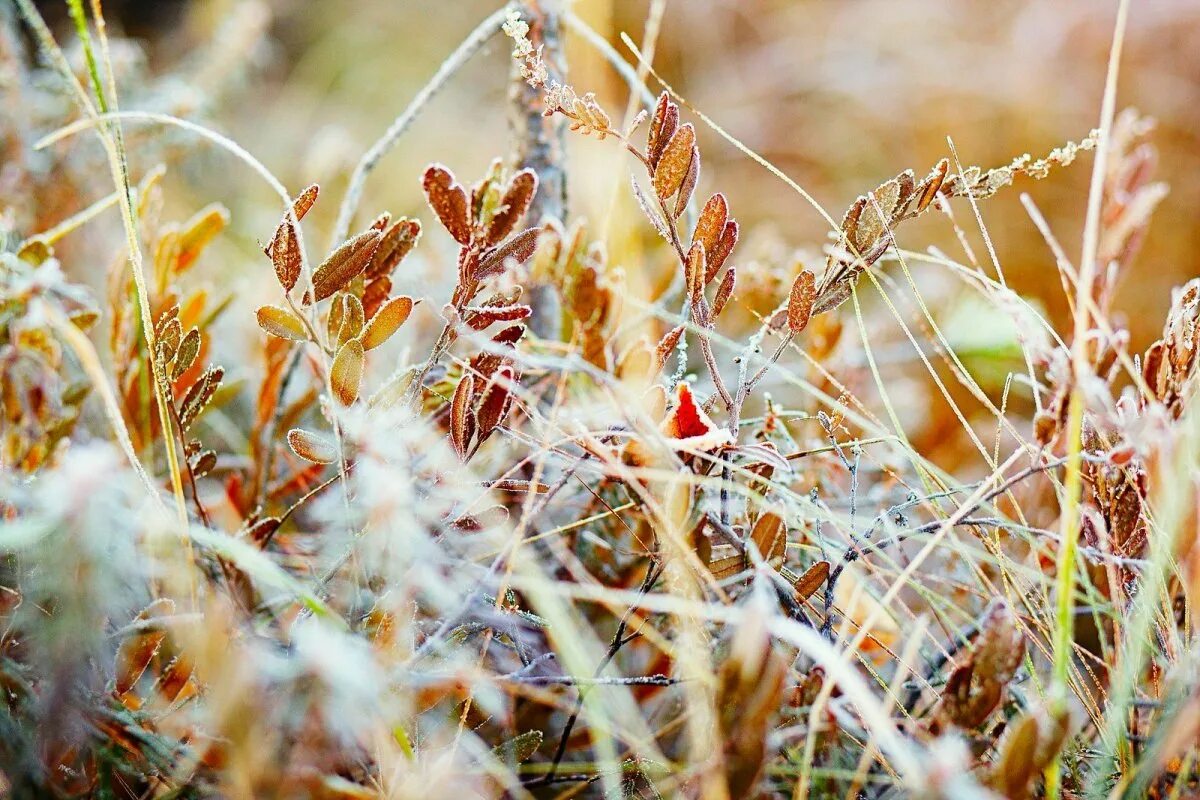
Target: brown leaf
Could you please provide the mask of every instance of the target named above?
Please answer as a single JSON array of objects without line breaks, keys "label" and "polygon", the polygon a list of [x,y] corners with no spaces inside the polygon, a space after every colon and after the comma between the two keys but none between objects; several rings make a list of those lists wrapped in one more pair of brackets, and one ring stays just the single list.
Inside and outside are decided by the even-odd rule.
[{"label": "brown leaf", "polygon": [[[270,243],[263,251],[272,260],[279,282],[285,291],[290,291],[295,286],[301,272],[302,258],[298,235],[290,215],[285,215],[279,224]],[[320,188],[314,183],[298,196],[293,203],[293,211],[297,222],[302,219],[315,202]]]},{"label": "brown leaf", "polygon": [[461,378],[456,388],[451,402],[450,413],[450,437],[452,446],[460,460],[466,461],[469,452],[468,449],[474,430],[475,423],[474,418],[470,411],[474,398],[475,376],[469,373]]},{"label": "brown leaf", "polygon": [[265,545],[275,533],[281,525],[281,519],[278,517],[270,516],[259,520],[249,527],[246,533],[246,537],[261,547]]},{"label": "brown leaf", "polygon": [[512,305],[510,306],[499,306],[469,307],[463,311],[463,324],[475,331],[482,330],[496,322],[509,322],[529,318],[532,314],[532,308],[527,305]]},{"label": "brown leaf", "polygon": [[935,166],[931,172],[922,182],[918,188],[916,197],[918,198],[914,207],[915,211],[919,213],[925,210],[937,195],[941,188],[948,172],[949,163],[947,159],[943,158]]},{"label": "brown leaf", "polygon": [[516,374],[512,366],[505,366],[496,371],[478,403],[475,414],[477,435],[476,449],[490,436],[507,415],[512,404],[511,387],[516,383]]},{"label": "brown leaf", "polygon": [[544,494],[549,492],[550,486],[544,483],[513,479],[502,479],[483,484],[488,488],[500,491],[504,491],[516,493],[529,493]]},{"label": "brown leaf", "polygon": [[487,231],[487,241],[489,245],[497,244],[510,234],[526,212],[537,190],[538,184],[537,174],[528,168],[519,172],[510,180],[501,202],[501,208],[492,218]]},{"label": "brown leaf", "polygon": [[446,229],[458,243],[465,246],[471,242],[471,226],[468,214],[468,199],[465,191],[448,169],[442,165],[434,164],[427,168],[423,177],[423,186],[429,205]]},{"label": "brown leaf", "polygon": [[289,446],[296,455],[303,459],[316,464],[326,464],[336,462],[338,458],[338,452],[335,442],[319,434],[295,427],[288,432],[287,439]]},{"label": "brown leaf", "polygon": [[704,248],[708,256],[712,254],[723,232],[728,216],[728,205],[725,196],[721,193],[716,193],[709,198],[702,210],[697,221],[692,238],[693,244],[700,243]]},{"label": "brown leaf", "polygon": [[399,296],[387,302],[371,320],[362,335],[362,342],[364,349],[369,350],[379,346],[385,342],[402,326],[409,316],[414,305],[412,298],[407,296]]},{"label": "brown leaf", "polygon": [[201,343],[201,339],[198,329],[193,326],[183,338],[176,352],[174,364],[171,373],[171,380],[177,380],[187,372],[194,363],[199,353]]},{"label": "brown leaf", "polygon": [[734,220],[729,220],[725,224],[714,247],[708,254],[708,264],[706,278],[706,284],[714,279],[737,243],[739,235],[739,224]]},{"label": "brown leaf", "polygon": [[318,302],[332,295],[343,288],[363,271],[376,252],[382,235],[378,229],[372,227],[348,240],[331,253],[312,275],[315,298]]},{"label": "brown leaf", "polygon": [[392,282],[389,276],[382,276],[367,282],[364,287],[362,299],[362,303],[366,319],[371,320],[389,297],[392,286]]},{"label": "brown leaf", "polygon": [[190,387],[180,404],[180,424],[183,430],[187,430],[190,425],[208,404],[223,378],[223,369],[219,367],[211,367],[201,375],[199,379]]},{"label": "brown leaf", "polygon": [[807,269],[803,269],[797,276],[793,283],[787,308],[788,327],[793,335],[798,334],[806,328],[811,318],[816,297],[816,281],[814,273]]},{"label": "brown leaf", "polygon": [[367,280],[376,280],[390,275],[401,261],[411,252],[418,242],[421,234],[421,226],[419,221],[402,217],[387,228],[373,257],[365,272]]},{"label": "brown leaf", "polygon": [[191,470],[193,474],[193,478],[198,479],[207,475],[216,467],[217,461],[217,457],[215,452],[211,450],[205,450],[197,455],[193,460],[189,462]]},{"label": "brown leaf", "polygon": [[774,512],[764,512],[757,520],[750,534],[750,539],[757,547],[765,562],[776,568],[782,562],[786,544],[786,527],[781,516]]},{"label": "brown leaf", "polygon": [[733,455],[745,460],[746,464],[765,464],[775,469],[787,472],[791,472],[791,466],[786,457],[780,454],[773,442],[763,442],[751,444],[741,445],[732,450]]},{"label": "brown leaf", "polygon": [[973,649],[965,660],[952,671],[943,690],[941,701],[940,715],[951,723],[966,729],[980,726],[1001,702],[1005,688],[1014,676],[1024,657],[1025,649],[1023,636],[1009,607],[1002,601],[995,601],[986,611],[980,623],[980,631]]},{"label": "brown leaf", "polygon": [[677,129],[679,116],[678,106],[670,100],[669,95],[664,91],[659,98],[648,134],[647,155],[652,168],[657,167],[667,143]]},{"label": "brown leaf", "polygon": [[507,521],[510,513],[506,507],[499,505],[494,505],[475,514],[461,516],[449,522],[452,528],[467,533],[474,533],[491,529],[497,527]]},{"label": "brown leaf", "polygon": [[678,345],[681,338],[686,330],[686,326],[681,325],[674,328],[665,335],[659,342],[655,350],[655,355],[656,373],[662,370],[668,360]]},{"label": "brown leaf", "polygon": [[709,561],[708,565],[710,573],[718,580],[722,580],[736,576],[745,570],[747,566],[745,558],[741,555],[735,555]]},{"label": "brown leaf", "polygon": [[536,227],[526,229],[515,235],[503,244],[486,253],[477,266],[472,277],[476,281],[502,271],[510,261],[520,264],[528,260],[535,251],[542,228]]},{"label": "brown leaf", "polygon": [[713,309],[712,313],[714,317],[719,316],[730,298],[735,287],[736,279],[736,270],[731,267],[726,273],[714,297]]},{"label": "brown leaf", "polygon": [[[131,690],[144,673],[147,667],[159,650],[166,637],[166,631],[161,628],[153,628],[137,632],[124,639],[117,653],[115,690],[117,695],[123,695]],[[167,616],[173,613],[175,608],[174,603],[169,599],[163,598],[154,601],[135,617],[135,622],[147,622],[157,617]]]},{"label": "brown leaf", "polygon": [[257,324],[266,332],[277,337],[294,341],[308,341],[308,336],[302,320],[290,311],[276,306],[265,305],[258,308],[256,312]]},{"label": "brown leaf", "polygon": [[335,397],[344,407],[354,403],[358,396],[364,368],[365,357],[362,343],[355,339],[346,342],[338,351],[330,368],[330,386]]},{"label": "brown leaf", "polygon": [[809,567],[794,583],[795,592],[798,600],[802,602],[812,596],[826,581],[830,572],[830,563],[826,561],[818,561]]},{"label": "brown leaf", "polygon": [[689,122],[677,129],[668,142],[654,171],[653,184],[657,196],[662,200],[670,198],[680,189],[691,167],[695,134],[694,128]]},{"label": "brown leaf", "polygon": [[675,203],[674,216],[677,220],[683,214],[691,198],[699,178],[700,168],[700,159],[698,147],[693,145],[688,169],[680,186],[679,193]]},{"label": "brown leaf", "polygon": [[156,350],[165,363],[174,357],[183,335],[182,326],[177,316],[178,308],[174,307],[173,313],[163,315],[156,325],[155,342]]}]

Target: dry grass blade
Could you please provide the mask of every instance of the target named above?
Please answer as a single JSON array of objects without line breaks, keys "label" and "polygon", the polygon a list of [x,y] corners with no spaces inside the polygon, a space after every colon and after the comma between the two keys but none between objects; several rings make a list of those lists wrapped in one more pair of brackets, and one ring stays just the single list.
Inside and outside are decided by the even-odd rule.
[{"label": "dry grass blade", "polygon": [[182,273],[191,268],[201,253],[225,228],[229,221],[229,211],[219,204],[212,204],[199,212],[184,225],[180,235],[178,252],[176,258],[176,273]]}]

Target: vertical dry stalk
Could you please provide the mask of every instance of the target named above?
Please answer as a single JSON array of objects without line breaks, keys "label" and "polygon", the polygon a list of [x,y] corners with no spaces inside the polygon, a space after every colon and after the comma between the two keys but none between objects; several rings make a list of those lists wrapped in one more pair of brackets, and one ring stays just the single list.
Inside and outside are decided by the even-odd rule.
[{"label": "vertical dry stalk", "polygon": [[[514,139],[514,168],[533,169],[539,178],[539,190],[528,211],[530,221],[537,223],[548,217],[560,220],[565,218],[567,203],[567,187],[564,160],[564,119],[559,115],[543,115],[543,90],[528,83],[522,73],[520,62],[514,61],[510,81],[510,122]],[[562,38],[562,22],[565,12],[559,0],[530,0],[518,6],[522,17],[530,26],[528,37],[535,48],[539,48],[551,81],[565,84],[567,67]],[[530,327],[540,338],[558,339],[561,326],[561,308],[555,287],[548,284],[530,286],[530,304],[533,309]]]}]

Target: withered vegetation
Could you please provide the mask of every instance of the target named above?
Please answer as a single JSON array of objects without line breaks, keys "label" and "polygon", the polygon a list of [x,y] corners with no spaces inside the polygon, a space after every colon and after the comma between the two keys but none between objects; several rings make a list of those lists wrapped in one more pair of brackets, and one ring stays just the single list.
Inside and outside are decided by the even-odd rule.
[{"label": "withered vegetation", "polygon": [[[1136,352],[1118,311],[1120,287],[1159,200],[1152,121],[1105,101],[1098,128],[1048,153],[989,169],[961,165],[956,154],[899,173],[854,200],[824,240],[785,258],[749,246],[755,225],[735,217],[737,195],[701,157],[728,135],[657,78],[638,50],[625,56],[556,4],[515,3],[486,18],[359,165],[348,189],[284,187],[256,157],[205,125],[160,112],[120,111],[117,68],[100,1],[68,0],[75,42],[64,51],[29,0],[3,10],[5,75],[30,98],[27,117],[1,120],[9,151],[0,242],[0,793],[10,797],[243,797],[1189,797],[1197,794],[1197,654],[1190,602],[1198,573],[1200,277],[1176,289],[1158,341]],[[518,135],[475,181],[436,161],[391,192],[409,215],[360,214],[362,183],[430,97],[485,41],[509,37]],[[1073,258],[1028,198],[1024,201],[1071,307],[1073,330],[1059,330],[968,245],[972,219],[995,257],[983,220],[989,198],[1022,183],[1054,179],[1078,159],[1095,164],[1081,252]],[[218,202],[180,214],[170,178],[189,153],[146,131],[198,137],[277,196],[267,217],[241,219]],[[538,192],[582,193],[560,143],[612,151],[628,171],[611,220],[589,222]],[[625,119],[565,83],[564,28],[577,29],[630,85]],[[969,452],[948,466],[908,438],[906,422],[928,413]],[[918,217],[955,234],[962,257],[903,241]],[[88,186],[65,164],[86,136],[102,145]],[[964,327],[1002,342],[982,360],[960,346]],[[109,226],[104,251],[63,247],[65,240]],[[530,90],[545,102],[541,118],[524,114]]]}]

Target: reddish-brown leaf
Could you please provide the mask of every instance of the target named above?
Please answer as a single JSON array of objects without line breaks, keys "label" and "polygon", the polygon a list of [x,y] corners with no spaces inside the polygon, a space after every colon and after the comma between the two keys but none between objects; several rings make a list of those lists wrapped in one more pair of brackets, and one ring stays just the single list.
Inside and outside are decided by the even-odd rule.
[{"label": "reddish-brown leaf", "polygon": [[486,253],[477,266],[472,277],[476,280],[480,280],[491,275],[500,273],[510,261],[520,264],[528,260],[536,250],[539,237],[543,229],[539,227],[526,229],[510,238],[506,242]]},{"label": "reddish-brown leaf", "polygon": [[708,254],[708,264],[706,278],[706,283],[711,282],[716,276],[736,245],[739,237],[739,224],[734,220],[728,220],[725,224],[717,241],[712,250]]},{"label": "reddish-brown leaf", "polygon": [[706,273],[705,254],[704,248],[698,243],[694,243],[687,254],[685,262],[685,281],[689,299],[693,307],[697,306],[703,298],[705,283],[704,278]]},{"label": "reddish-brown leaf", "polygon": [[[125,638],[117,652],[115,690],[118,695],[123,695],[131,689],[141,677],[152,659],[158,652],[166,636],[166,631],[158,627],[136,632]],[[175,607],[172,600],[164,598],[152,602],[135,617],[135,623],[145,623],[157,617],[167,616],[173,613]]]},{"label": "reddish-brown leaf", "polygon": [[716,193],[710,197],[701,211],[694,230],[692,240],[693,244],[698,243],[704,247],[707,255],[712,255],[723,232],[728,216],[728,205],[725,196],[721,193]]},{"label": "reddish-brown leaf", "polygon": [[681,325],[674,328],[665,335],[658,343],[655,350],[655,360],[656,368],[655,372],[661,371],[677,346],[686,329],[687,326]]},{"label": "reddish-brown leaf", "polygon": [[787,309],[788,328],[794,336],[806,328],[811,318],[816,297],[816,281],[814,273],[807,269],[803,269],[797,276],[793,283]]},{"label": "reddish-brown leaf", "polygon": [[949,162],[943,157],[935,166],[931,172],[922,182],[918,188],[919,198],[915,205],[915,211],[920,212],[926,209],[940,190],[948,172]]},{"label": "reddish-brown leaf", "polygon": [[469,373],[461,378],[452,398],[450,410],[450,436],[452,447],[461,460],[465,461],[469,453],[468,448],[474,431],[475,421],[470,411],[474,398],[475,376]]},{"label": "reddish-brown leaf", "polygon": [[714,317],[719,316],[723,310],[731,296],[735,287],[736,279],[736,270],[731,267],[726,273],[715,294],[712,313]]},{"label": "reddish-brown leaf", "polygon": [[[271,258],[279,281],[285,291],[289,291],[295,286],[301,272],[302,258],[298,234],[290,215],[285,215],[279,224],[270,243],[264,250],[265,254]],[[316,201],[319,190],[318,185],[312,184],[293,202],[293,212],[298,223]]]},{"label": "reddish-brown leaf", "polygon": [[423,177],[423,186],[429,205],[445,228],[460,245],[470,244],[471,236],[471,226],[468,214],[468,199],[464,188],[458,184],[453,174],[445,167],[435,163],[427,168]]},{"label": "reddish-brown leaf", "polygon": [[516,377],[514,369],[510,366],[505,366],[496,371],[479,401],[476,411],[477,448],[491,435],[507,415],[512,403],[511,387],[515,385]]},{"label": "reddish-brown leaf", "polygon": [[525,325],[518,324],[506,327],[502,329],[492,337],[492,341],[497,344],[515,345],[524,335],[527,329]]},{"label": "reddish-brown leaf", "polygon": [[679,114],[677,105],[671,101],[668,94],[664,91],[659,98],[648,134],[647,154],[651,167],[657,167],[667,143],[675,132],[678,125]]},{"label": "reddish-brown leaf", "polygon": [[794,587],[798,601],[803,601],[812,596],[826,581],[830,572],[830,563],[826,561],[818,561],[811,566],[800,576],[795,580]]},{"label": "reddish-brown leaf", "polygon": [[526,212],[536,192],[538,184],[537,175],[531,170],[527,169],[519,172],[510,180],[501,202],[501,208],[492,218],[487,231],[487,241],[489,245],[497,244],[510,234]]},{"label": "reddish-brown leaf", "polygon": [[691,167],[695,134],[694,128],[689,122],[677,129],[666,144],[653,176],[653,186],[658,197],[662,200],[667,200],[680,189]]},{"label": "reddish-brown leaf", "polygon": [[409,254],[419,241],[421,230],[420,222],[412,219],[401,218],[387,228],[373,257],[365,272],[367,280],[375,280],[390,275],[401,261]]},{"label": "reddish-brown leaf", "polygon": [[344,288],[365,269],[377,250],[382,234],[376,228],[372,227],[345,242],[329,255],[313,274],[313,285],[316,301],[320,301]]},{"label": "reddish-brown leaf", "polygon": [[700,170],[700,159],[698,147],[693,145],[688,169],[681,184],[674,208],[674,216],[677,220],[683,213],[689,203],[698,181]]},{"label": "reddish-brown leaf", "polygon": [[532,313],[531,307],[526,305],[510,305],[508,306],[496,306],[468,307],[463,314],[463,323],[473,330],[482,330],[496,322],[509,322],[530,317]]},{"label": "reddish-brown leaf", "polygon": [[367,282],[364,287],[362,301],[365,316],[368,320],[374,317],[377,312],[388,299],[392,286],[391,278],[387,276],[381,276]]},{"label": "reddish-brown leaf", "polygon": [[223,377],[223,369],[219,367],[212,367],[201,375],[199,379],[190,387],[180,404],[180,426],[185,431],[209,403],[220,384]]}]

